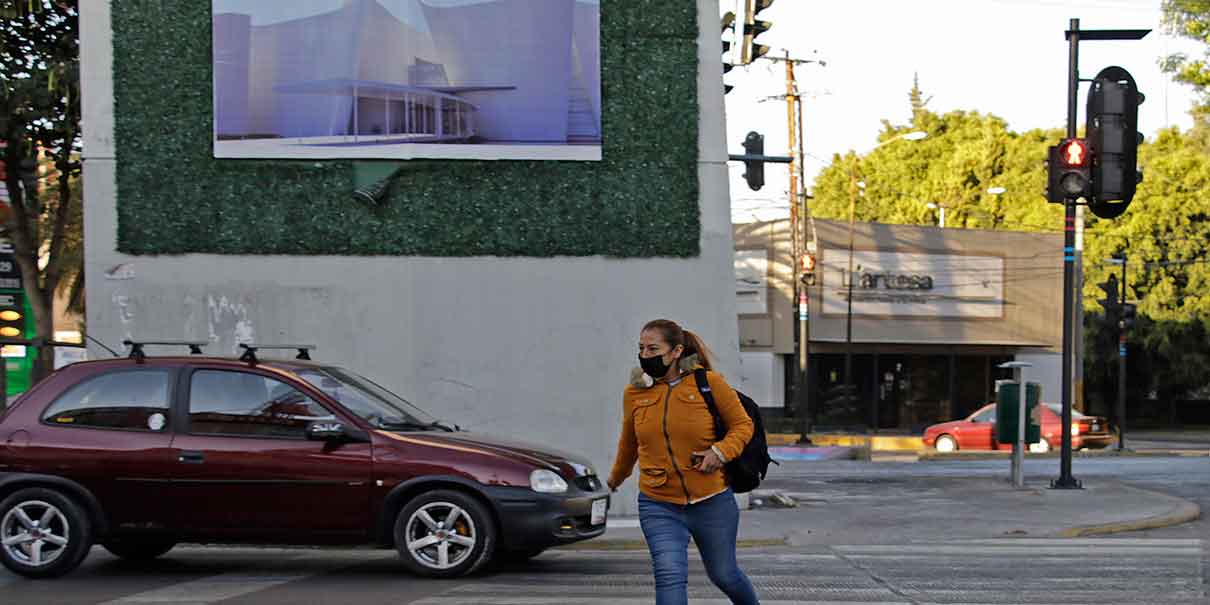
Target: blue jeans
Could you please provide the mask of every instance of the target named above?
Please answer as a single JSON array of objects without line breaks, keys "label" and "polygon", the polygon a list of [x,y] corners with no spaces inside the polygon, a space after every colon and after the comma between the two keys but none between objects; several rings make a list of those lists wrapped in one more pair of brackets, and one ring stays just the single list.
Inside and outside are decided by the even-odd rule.
[{"label": "blue jeans", "polygon": [[728,489],[722,493],[701,502],[684,506],[657,501],[640,494],[638,500],[640,523],[651,553],[656,592],[656,605],[688,605],[688,542],[691,535],[699,550],[708,578],[737,605],[757,605],[759,602],[749,578],[737,567],[736,547],[739,513],[732,490]]}]

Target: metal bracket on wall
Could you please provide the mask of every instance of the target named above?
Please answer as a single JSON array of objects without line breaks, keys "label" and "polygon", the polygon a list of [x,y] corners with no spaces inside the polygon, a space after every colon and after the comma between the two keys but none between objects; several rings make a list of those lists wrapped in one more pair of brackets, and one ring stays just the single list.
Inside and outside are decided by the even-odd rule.
[{"label": "metal bracket on wall", "polygon": [[390,161],[359,161],[353,163],[353,183],[355,188],[352,195],[358,201],[372,205],[383,205],[394,181],[400,174],[404,166],[404,162]]}]

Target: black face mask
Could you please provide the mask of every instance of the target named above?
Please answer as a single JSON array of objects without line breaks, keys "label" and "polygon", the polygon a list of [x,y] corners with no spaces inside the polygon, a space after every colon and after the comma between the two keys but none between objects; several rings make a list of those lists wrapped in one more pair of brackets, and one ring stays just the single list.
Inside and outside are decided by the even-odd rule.
[{"label": "black face mask", "polygon": [[663,361],[663,355],[657,355],[650,357],[643,357],[639,356],[640,365],[645,374],[657,380],[664,377],[668,372],[671,366]]}]

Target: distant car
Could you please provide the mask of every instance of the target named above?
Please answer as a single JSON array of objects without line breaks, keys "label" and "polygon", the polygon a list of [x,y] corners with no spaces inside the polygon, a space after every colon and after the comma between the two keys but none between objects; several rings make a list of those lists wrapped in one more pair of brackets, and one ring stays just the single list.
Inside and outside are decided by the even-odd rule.
[{"label": "distant car", "polygon": [[[925,430],[923,436],[924,445],[939,452],[952,452],[962,450],[1012,450],[1012,444],[997,444],[996,439],[995,423],[996,417],[996,403],[989,403],[964,419],[932,425]],[[1103,448],[1111,444],[1114,438],[1106,418],[1087,416],[1072,409],[1072,449]],[[1061,447],[1061,404],[1044,403],[1041,408],[1041,441],[1028,447],[1030,452],[1043,453]]]},{"label": "distant car", "polygon": [[73,570],[96,543],[121,558],[144,560],[164,555],[179,542],[287,544],[368,544],[397,550],[405,567],[422,576],[451,577],[473,572],[493,558],[520,559],[534,556],[546,548],[604,534],[609,494],[586,459],[541,446],[465,431],[442,423],[382,387],[350,371],[307,361],[240,360],[192,355],[91,361],[63,367],[27,392],[0,416],[0,563],[26,577],[55,577]]}]

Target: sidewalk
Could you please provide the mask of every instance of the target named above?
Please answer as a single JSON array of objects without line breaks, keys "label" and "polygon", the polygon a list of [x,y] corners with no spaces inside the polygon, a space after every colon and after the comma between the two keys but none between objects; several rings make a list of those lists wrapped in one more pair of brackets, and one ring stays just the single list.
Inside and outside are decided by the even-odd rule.
[{"label": "sidewalk", "polygon": [[[818,450],[830,448],[862,448],[874,452],[919,453],[923,455],[933,455],[932,450],[925,448],[919,435],[877,435],[834,433],[812,433],[808,435],[811,441],[811,446],[799,446],[799,434],[770,433],[766,435],[769,448],[778,452],[773,455],[778,459],[820,459]],[[1177,429],[1126,431],[1126,443],[1130,454],[1161,453],[1171,455],[1183,450],[1200,450],[1204,456],[1210,453],[1210,430],[1199,428],[1187,430]],[[1094,455],[1111,452],[1114,446],[1100,450],[1084,450],[1080,452]],[[1124,455],[1116,452],[1112,455]],[[779,454],[787,457],[778,458]]]},{"label": "sidewalk", "polygon": [[[758,508],[741,512],[738,546],[745,548],[831,544],[893,544],[1015,537],[1076,537],[1174,525],[1199,518],[1200,509],[1190,501],[1110,480],[1091,481],[1081,490],[1053,490],[1040,480],[1027,482],[1025,489],[1016,490],[1006,480],[997,478],[936,478],[912,477],[899,479],[836,481],[816,486],[809,492],[783,494],[800,502],[796,508]],[[636,518],[611,518],[606,535],[568,548],[613,550],[646,549]],[[767,498],[770,492],[754,491],[753,498]]]}]

